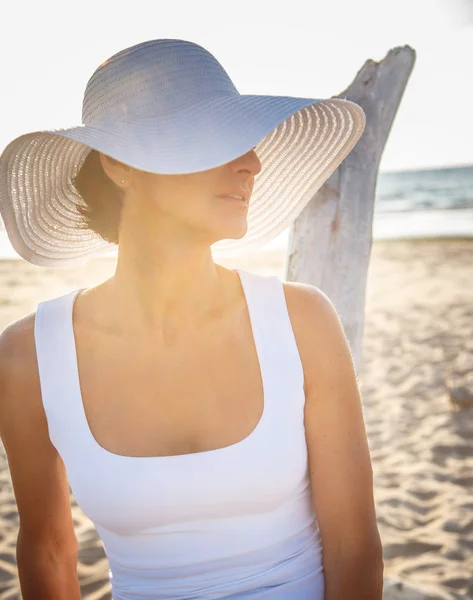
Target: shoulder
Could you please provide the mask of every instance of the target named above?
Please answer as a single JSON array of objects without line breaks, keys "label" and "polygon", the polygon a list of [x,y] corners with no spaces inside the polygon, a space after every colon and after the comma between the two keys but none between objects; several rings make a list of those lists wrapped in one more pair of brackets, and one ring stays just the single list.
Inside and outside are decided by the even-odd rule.
[{"label": "shoulder", "polygon": [[34,329],[36,314],[37,313],[33,312],[7,326],[0,335],[0,366],[13,367],[21,362],[23,367],[28,363],[32,363],[35,358]]},{"label": "shoulder", "polygon": [[63,552],[77,551],[77,543],[70,511],[69,488],[65,467],[59,454],[49,438],[48,424],[43,407],[36,355],[34,332],[36,312],[11,324],[0,334],[0,435],[6,454],[14,493],[20,519],[21,537],[26,548],[44,548],[48,545],[54,545],[55,552],[60,541]]},{"label": "shoulder", "polygon": [[317,287],[312,285],[296,282],[282,282],[289,311],[291,312],[291,318],[316,319],[322,316],[327,316],[338,317],[334,305],[325,293]]},{"label": "shoulder", "polygon": [[342,327],[340,319],[334,304],[324,292],[315,286],[307,284],[295,282],[283,282],[283,287],[289,315],[294,329],[300,335],[310,335],[317,333],[324,336],[324,341],[328,342],[331,337],[340,335]]},{"label": "shoulder", "polygon": [[39,374],[37,362],[34,332],[36,313],[32,313],[8,326],[0,335],[0,435],[10,460],[15,461],[31,450],[32,445],[37,456],[48,444],[48,437],[46,417],[43,407]]},{"label": "shoulder", "polygon": [[26,401],[34,396],[33,391],[39,393],[39,380],[37,368],[36,353],[34,335],[34,326],[36,313],[31,313],[13,323],[4,329],[0,336],[0,418],[6,410],[11,414],[13,409],[13,399],[22,399]]},{"label": "shoulder", "polygon": [[338,313],[333,303],[325,293],[315,286],[294,282],[284,282],[283,286],[288,312],[303,366],[306,385],[311,385],[314,381],[318,381],[337,370],[339,375],[345,373],[348,377],[352,377],[354,367],[351,351]]}]

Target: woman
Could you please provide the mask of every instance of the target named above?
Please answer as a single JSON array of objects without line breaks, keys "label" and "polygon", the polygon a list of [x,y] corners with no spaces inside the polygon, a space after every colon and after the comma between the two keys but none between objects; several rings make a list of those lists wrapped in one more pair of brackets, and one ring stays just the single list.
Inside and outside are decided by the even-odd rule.
[{"label": "woman", "polygon": [[123,50],[101,65],[89,80],[83,101],[83,125],[66,130],[27,134],[11,142],[0,158],[0,197],[2,214],[12,245],[27,260],[40,266],[58,266],[84,260],[119,244],[115,275],[100,284],[41,303],[36,312],[7,327],[0,339],[0,431],[7,452],[20,518],[17,554],[23,600],[78,599],[77,546],[69,503],[69,482],[79,505],[95,524],[108,554],[113,600],[208,598],[295,600],[381,600],[383,567],[373,501],[372,474],[358,388],[348,345],[333,305],[317,288],[221,267],[213,257],[266,242],[286,227],[356,144],[364,129],[364,111],[351,101],[240,95],[218,61],[201,46],[182,40],[154,40]]}]

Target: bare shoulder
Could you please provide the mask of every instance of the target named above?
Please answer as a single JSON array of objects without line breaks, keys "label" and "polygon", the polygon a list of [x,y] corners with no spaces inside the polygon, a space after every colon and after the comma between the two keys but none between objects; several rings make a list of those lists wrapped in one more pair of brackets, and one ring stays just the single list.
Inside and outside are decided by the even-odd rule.
[{"label": "bare shoulder", "polygon": [[[23,386],[31,381],[37,373],[36,364],[36,355],[34,337],[34,333],[35,313],[31,313],[13,323],[4,329],[0,336],[0,382],[1,398],[5,401],[5,391],[9,390],[12,386]],[[4,407],[2,401],[0,410]]]},{"label": "bare shoulder", "polygon": [[64,550],[75,552],[77,542],[74,533],[70,507],[69,486],[63,462],[50,440],[47,421],[43,406],[37,362],[34,332],[35,312],[9,325],[0,335],[0,436],[6,451],[10,473],[20,518],[20,530],[22,539],[27,546],[32,548],[37,544],[60,544]]},{"label": "bare shoulder", "polygon": [[338,316],[334,305],[325,293],[317,287],[312,285],[296,282],[284,282],[283,286],[289,313],[291,319],[295,325],[307,324],[307,321],[317,322],[317,320],[328,318],[338,320]]},{"label": "bare shoulder", "polygon": [[8,326],[0,335],[0,433],[7,451],[14,445],[20,427],[35,426],[40,426],[44,420],[44,413],[42,409],[41,395],[37,365],[34,333],[35,313],[31,313]]},{"label": "bare shoulder", "polygon": [[346,377],[354,378],[354,366],[351,351],[339,316],[333,303],[324,292],[315,286],[294,282],[286,282],[283,284],[288,311],[304,369],[306,386],[311,385],[315,379],[319,380],[320,372],[329,373],[336,366],[339,375],[345,373]]}]

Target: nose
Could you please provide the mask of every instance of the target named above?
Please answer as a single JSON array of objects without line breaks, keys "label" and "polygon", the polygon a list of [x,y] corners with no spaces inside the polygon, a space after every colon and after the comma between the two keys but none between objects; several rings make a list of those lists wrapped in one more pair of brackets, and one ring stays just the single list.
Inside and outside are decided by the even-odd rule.
[{"label": "nose", "polygon": [[232,163],[236,171],[246,170],[253,176],[257,175],[261,170],[262,167],[260,159],[255,151],[255,147],[246,153],[235,159]]}]

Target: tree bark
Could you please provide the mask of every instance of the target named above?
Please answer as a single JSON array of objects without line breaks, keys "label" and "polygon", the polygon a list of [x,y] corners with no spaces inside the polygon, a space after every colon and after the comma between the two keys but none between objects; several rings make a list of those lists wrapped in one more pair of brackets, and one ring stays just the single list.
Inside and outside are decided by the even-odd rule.
[{"label": "tree bark", "polygon": [[378,63],[367,60],[349,87],[336,97],[350,100],[360,105],[366,113],[366,126],[362,136],[352,151],[318,191],[290,228],[288,250],[286,261],[286,279],[315,285],[329,296],[339,313],[352,354],[357,372],[360,366],[363,331],[366,284],[372,240],[372,224],[378,168],[383,151],[403,94],[415,62],[416,54],[413,48],[405,46],[390,50],[384,59]]}]

